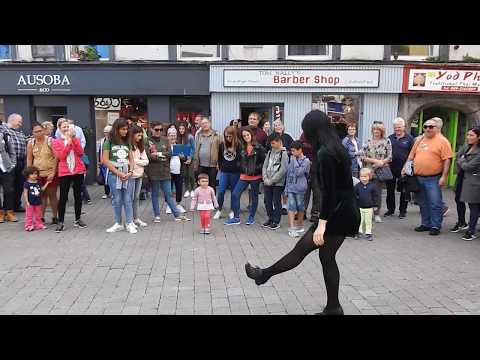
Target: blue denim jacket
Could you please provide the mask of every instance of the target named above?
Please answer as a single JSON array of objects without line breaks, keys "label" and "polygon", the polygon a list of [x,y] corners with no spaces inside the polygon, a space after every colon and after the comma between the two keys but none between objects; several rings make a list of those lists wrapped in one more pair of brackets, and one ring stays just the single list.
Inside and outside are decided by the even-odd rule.
[{"label": "blue denim jacket", "polygon": [[[348,153],[351,160],[351,168],[352,172],[357,172],[361,169],[359,169],[359,165],[357,160],[357,156],[354,154],[356,153],[354,144],[348,136],[347,136],[342,140],[342,144],[346,149]],[[358,138],[354,138],[357,142],[357,146],[359,151],[362,149],[361,145]]]}]

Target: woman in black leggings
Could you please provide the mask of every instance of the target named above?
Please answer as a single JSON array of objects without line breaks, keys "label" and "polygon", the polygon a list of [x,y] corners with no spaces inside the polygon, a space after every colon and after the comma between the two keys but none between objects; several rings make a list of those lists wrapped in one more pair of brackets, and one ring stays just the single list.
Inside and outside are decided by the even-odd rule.
[{"label": "woman in black leggings", "polygon": [[55,155],[58,160],[58,174],[60,186],[59,215],[59,222],[55,231],[58,233],[64,231],[64,221],[66,205],[68,198],[68,194],[71,186],[73,186],[75,210],[75,214],[74,227],[86,228],[86,224],[80,219],[82,206],[81,195],[81,187],[83,183],[86,170],[85,166],[81,158],[84,152],[79,140],[76,136],[74,126],[70,125],[67,119],[62,118],[58,120],[57,125],[60,131],[60,137],[52,141],[52,145]]},{"label": "woman in black leggings", "polygon": [[292,269],[299,265],[306,256],[314,250],[318,249],[327,293],[327,304],[320,315],[343,315],[343,310],[338,300],[339,282],[340,276],[335,256],[346,236],[352,236],[357,232],[360,221],[360,215],[355,199],[349,158],[326,114],[318,110],[314,110],[306,115],[302,123],[303,131],[316,154],[317,166],[315,174],[322,196],[320,218],[318,222],[313,224],[291,251],[270,267],[263,269],[246,264],[245,269],[248,277],[253,278],[258,286],[266,282],[273,276]]}]

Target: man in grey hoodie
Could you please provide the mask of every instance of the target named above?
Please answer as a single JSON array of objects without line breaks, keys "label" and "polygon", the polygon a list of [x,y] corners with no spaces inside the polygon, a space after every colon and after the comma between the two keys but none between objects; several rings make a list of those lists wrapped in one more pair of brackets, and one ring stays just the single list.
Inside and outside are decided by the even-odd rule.
[{"label": "man in grey hoodie", "polygon": [[281,197],[284,188],[288,164],[288,156],[287,151],[283,149],[283,144],[281,135],[277,133],[273,133],[269,138],[271,148],[266,157],[263,165],[262,176],[265,187],[265,203],[268,219],[263,225],[263,227],[275,230],[280,227],[281,213],[282,206]]}]

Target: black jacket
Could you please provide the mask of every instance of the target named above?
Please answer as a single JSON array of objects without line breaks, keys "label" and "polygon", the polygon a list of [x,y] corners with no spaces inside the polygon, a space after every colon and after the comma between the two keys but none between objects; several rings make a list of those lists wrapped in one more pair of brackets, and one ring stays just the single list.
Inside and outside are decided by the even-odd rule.
[{"label": "black jacket", "polygon": [[264,148],[260,145],[256,144],[251,154],[252,155],[248,155],[245,148],[242,148],[240,155],[240,167],[241,173],[246,175],[253,176],[262,175],[262,171],[263,165],[265,158],[265,152]]},{"label": "black jacket", "polygon": [[[320,207],[320,219],[327,220],[326,233],[347,236],[352,236],[357,233],[360,223],[360,213],[355,196],[350,166],[349,162],[342,164],[322,146],[318,151],[316,157],[316,168],[317,184],[313,181],[311,186],[318,186],[321,192],[322,196]],[[342,147],[343,151],[347,151]]]},{"label": "black jacket", "polygon": [[227,153],[227,159],[224,153],[225,145],[222,141],[219,146],[219,150],[218,159],[219,170],[225,173],[240,173],[240,164],[241,152],[242,148],[240,144],[237,144],[236,153],[234,159],[226,160],[234,155],[231,153]]},{"label": "black jacket", "polygon": [[361,182],[355,186],[355,194],[358,202],[358,206],[363,209],[366,209],[376,207],[377,202],[379,196],[377,188],[371,181],[365,185]]}]

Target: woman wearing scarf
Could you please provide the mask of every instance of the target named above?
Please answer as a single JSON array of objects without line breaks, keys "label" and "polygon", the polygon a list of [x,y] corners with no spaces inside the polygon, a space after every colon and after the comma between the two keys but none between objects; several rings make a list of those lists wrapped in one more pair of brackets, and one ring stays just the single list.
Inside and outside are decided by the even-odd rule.
[{"label": "woman wearing scarf", "polygon": [[85,166],[81,159],[84,152],[79,139],[76,136],[74,126],[69,124],[68,120],[64,118],[60,118],[57,123],[57,126],[60,131],[60,136],[52,141],[52,145],[55,156],[58,160],[58,173],[60,188],[60,192],[58,224],[56,231],[58,234],[64,230],[64,222],[66,203],[68,199],[68,195],[71,185],[73,185],[75,209],[75,216],[74,227],[86,228],[86,224],[80,219],[82,206],[81,193],[81,188],[86,170]]}]

